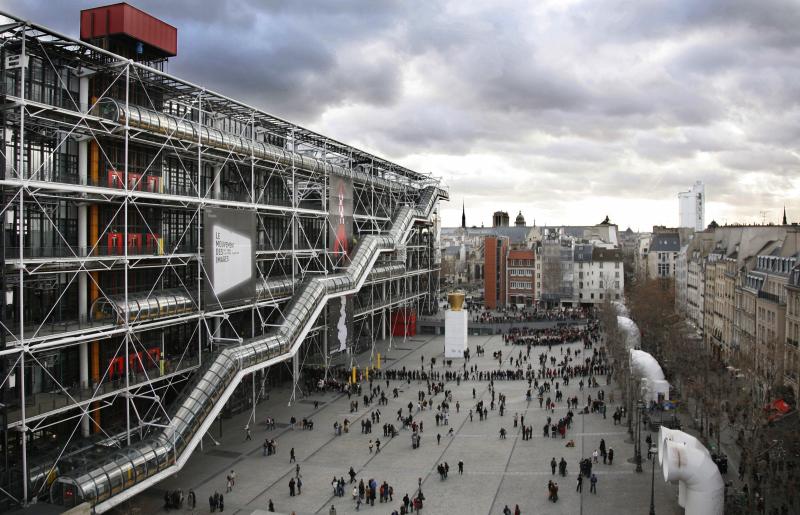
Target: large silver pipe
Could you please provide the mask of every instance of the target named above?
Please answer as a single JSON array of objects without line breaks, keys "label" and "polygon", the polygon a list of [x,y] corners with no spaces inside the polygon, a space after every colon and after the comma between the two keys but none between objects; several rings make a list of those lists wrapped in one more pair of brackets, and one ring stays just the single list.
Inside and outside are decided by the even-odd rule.
[{"label": "large silver pipe", "polygon": [[[165,289],[148,293],[138,294],[128,294],[127,305],[124,294],[113,295],[102,298],[97,302],[98,307],[103,314],[109,317],[115,317],[121,322],[126,319],[133,321],[151,320],[155,318],[165,317],[196,310],[195,298],[185,289]],[[287,276],[275,279],[265,280],[258,283],[256,287],[256,302],[271,299],[283,299],[292,295],[299,280]],[[403,264],[395,263],[373,267],[368,276],[368,281],[376,281],[392,276],[400,276],[406,271]]]},{"label": "large silver pipe", "polygon": [[[438,198],[447,194],[434,186],[422,190],[417,207],[405,206],[398,210],[388,234],[364,236],[345,272],[324,276],[315,276],[303,283],[296,289],[282,325],[274,334],[249,340],[238,346],[226,348],[196,372],[193,384],[185,389],[186,396],[178,401],[163,429],[153,437],[126,448],[121,455],[117,453],[81,474],[61,476],[51,487],[51,497],[55,498],[62,488],[70,488],[78,502],[89,502],[99,514],[104,512],[181,468],[244,374],[293,355],[321,312],[327,299],[353,293],[362,286],[380,253],[394,251],[403,242],[416,220],[427,220],[431,214]],[[395,265],[389,265],[380,272],[390,276],[401,270]]]},{"label": "large silver pipe", "polygon": [[395,181],[333,164],[324,160],[298,153],[264,142],[260,142],[248,137],[241,136],[172,115],[136,106],[126,106],[112,99],[103,99],[100,103],[100,115],[121,124],[127,123],[131,127],[191,142],[199,141],[204,145],[227,152],[231,152],[305,170],[310,172],[348,177],[357,182],[376,185],[386,189],[401,191],[408,188]]}]

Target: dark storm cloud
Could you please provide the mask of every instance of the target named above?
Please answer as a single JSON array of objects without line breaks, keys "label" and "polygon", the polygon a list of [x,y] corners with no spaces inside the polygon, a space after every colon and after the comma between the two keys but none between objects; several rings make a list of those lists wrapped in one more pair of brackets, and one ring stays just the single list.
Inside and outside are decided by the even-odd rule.
[{"label": "dark storm cloud", "polygon": [[[179,56],[168,65],[171,73],[411,166],[446,177],[454,199],[469,197],[474,217],[505,205],[524,210],[528,220],[543,212],[553,222],[583,223],[586,209],[602,211],[612,198],[615,217],[630,216],[641,229],[652,223],[675,224],[676,212],[642,211],[643,202],[670,202],[697,179],[705,180],[713,208],[708,217],[749,220],[758,212],[792,200],[800,193],[800,105],[800,5],[794,0],[542,0],[530,3],[502,0],[492,2],[336,0],[246,0],[235,2],[147,1],[134,4],[179,28]],[[77,34],[78,10],[101,2],[0,0],[3,9],[69,34]],[[461,213],[456,205],[444,209],[445,223],[456,224]]]}]

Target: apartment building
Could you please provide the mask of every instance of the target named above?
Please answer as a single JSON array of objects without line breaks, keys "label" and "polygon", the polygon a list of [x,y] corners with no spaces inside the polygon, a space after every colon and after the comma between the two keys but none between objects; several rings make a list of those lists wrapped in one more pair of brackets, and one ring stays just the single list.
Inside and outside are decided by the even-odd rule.
[{"label": "apartment building", "polygon": [[577,303],[581,305],[596,305],[601,304],[607,300],[621,300],[624,295],[624,270],[622,250],[618,248],[610,249],[599,247],[589,244],[575,244],[574,273],[577,289]]},{"label": "apartment building", "polygon": [[795,265],[789,276],[786,288],[786,343],[784,347],[784,382],[793,389],[795,394],[795,399],[800,399],[800,279],[800,265]]},{"label": "apartment building", "polygon": [[676,297],[676,307],[686,313],[688,320],[700,330],[708,348],[726,362],[738,359],[752,360],[754,373],[753,379],[759,396],[766,401],[774,385],[785,383],[797,390],[797,345],[798,312],[793,303],[797,296],[795,271],[800,250],[800,228],[796,225],[770,225],[748,226],[716,226],[697,233],[686,248],[686,296]]}]

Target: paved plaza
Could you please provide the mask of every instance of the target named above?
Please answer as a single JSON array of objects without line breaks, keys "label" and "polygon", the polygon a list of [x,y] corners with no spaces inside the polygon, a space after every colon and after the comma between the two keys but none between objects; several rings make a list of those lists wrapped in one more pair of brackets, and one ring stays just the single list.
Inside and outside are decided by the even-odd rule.
[{"label": "paved plaza", "polygon": [[[257,421],[248,442],[244,431],[249,412],[224,421],[220,439],[216,423],[212,432],[219,445],[205,437],[203,451],[197,449],[185,468],[178,474],[115,510],[119,513],[156,513],[162,510],[164,490],[193,489],[197,495],[197,513],[209,513],[208,495],[226,490],[226,477],[232,469],[237,474],[233,491],[224,495],[224,513],[265,514],[271,498],[278,513],[328,514],[332,504],[338,514],[355,512],[350,485],[346,485],[344,498],[333,496],[332,477],[347,477],[351,465],[359,478],[386,481],[394,488],[394,503],[360,507],[360,512],[389,513],[400,506],[403,494],[415,495],[420,477],[425,500],[423,514],[501,514],[506,504],[513,511],[517,503],[523,514],[648,514],[651,476],[650,461],[644,461],[644,473],[636,473],[632,462],[633,450],[624,425],[614,425],[612,415],[621,394],[605,384],[604,377],[599,388],[579,390],[576,378],[564,390],[565,397],[578,396],[580,406],[585,405],[585,397],[605,388],[608,407],[606,420],[600,414],[577,414],[565,440],[542,437],[542,429],[548,415],[535,398],[526,403],[527,381],[495,381],[496,392],[507,396],[505,417],[491,410],[487,421],[469,420],[468,412],[478,400],[490,401],[489,381],[448,382],[445,387],[453,392],[449,424],[455,436],[447,436],[449,427],[435,426],[435,409],[416,413],[415,420],[425,421],[420,449],[412,449],[410,430],[401,430],[395,439],[383,438],[382,425],[387,422],[400,426],[395,413],[417,399],[418,390],[427,390],[424,382],[391,381],[386,393],[390,403],[365,408],[360,401],[358,413],[350,413],[347,395],[331,393],[312,395],[287,406],[290,388],[271,390],[270,399],[257,406]],[[378,342],[376,350],[382,352],[384,368],[418,369],[423,355],[427,367],[431,357],[437,357],[436,370],[442,370],[443,337],[419,335],[406,341],[395,339],[390,351],[387,342]],[[590,493],[587,479],[580,494],[575,492],[579,459],[589,457],[602,438],[615,452],[614,465],[594,465],[598,479],[596,495]],[[501,336],[470,336],[471,366],[477,364],[480,371],[497,369],[491,352],[502,349],[504,356],[526,350],[524,346],[505,346]],[[677,487],[664,483],[656,467],[655,504],[658,515],[676,515],[683,512],[677,504]],[[288,484],[296,469],[288,455],[294,447],[303,482],[302,494],[290,498]],[[513,426],[514,413],[525,416],[526,425],[533,425],[533,439],[525,441]],[[370,435],[360,433],[360,422],[378,408],[383,416]],[[549,461],[563,456],[569,464],[567,477],[551,476]],[[315,423],[313,431],[288,428],[289,417],[311,417]],[[560,484],[558,503],[548,502],[547,483],[552,478]],[[277,441],[277,455],[262,457],[262,443],[266,437]],[[336,436],[333,430],[334,421],[342,422],[347,417],[352,425],[349,433]],[[441,480],[435,467],[444,461],[450,465],[449,479]],[[381,453],[369,453],[368,440],[381,439]],[[267,432],[263,422],[268,415],[278,420],[277,428]],[[539,354],[548,348],[535,346],[530,353],[536,369]],[[563,401],[553,415],[555,421],[566,413]],[[485,356],[475,357],[475,345],[485,346]],[[465,464],[463,477],[456,469],[460,459]],[[498,438],[501,427],[508,431],[507,440]],[[451,370],[458,370],[464,361],[455,359]],[[551,354],[560,359],[560,346],[554,346]],[[391,389],[400,389],[399,399],[392,399]],[[575,448],[564,447],[569,438],[575,440]],[[574,343],[562,347],[582,348],[582,344]],[[440,394],[433,399],[437,405],[444,397]],[[442,434],[441,445],[437,445],[437,432]],[[369,355],[358,356],[366,364]],[[385,388],[385,380],[374,383]],[[462,405],[456,414],[456,400]]]}]

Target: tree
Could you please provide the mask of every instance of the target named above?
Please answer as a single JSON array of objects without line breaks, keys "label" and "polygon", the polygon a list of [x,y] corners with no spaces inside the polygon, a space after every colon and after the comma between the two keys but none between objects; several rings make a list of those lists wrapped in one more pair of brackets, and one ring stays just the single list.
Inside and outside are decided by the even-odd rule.
[{"label": "tree", "polygon": [[627,291],[628,306],[633,320],[638,324],[642,337],[642,349],[651,354],[661,363],[665,346],[670,339],[670,334],[673,326],[679,319],[675,312],[674,305],[674,284],[672,280],[659,278],[636,282]]}]

